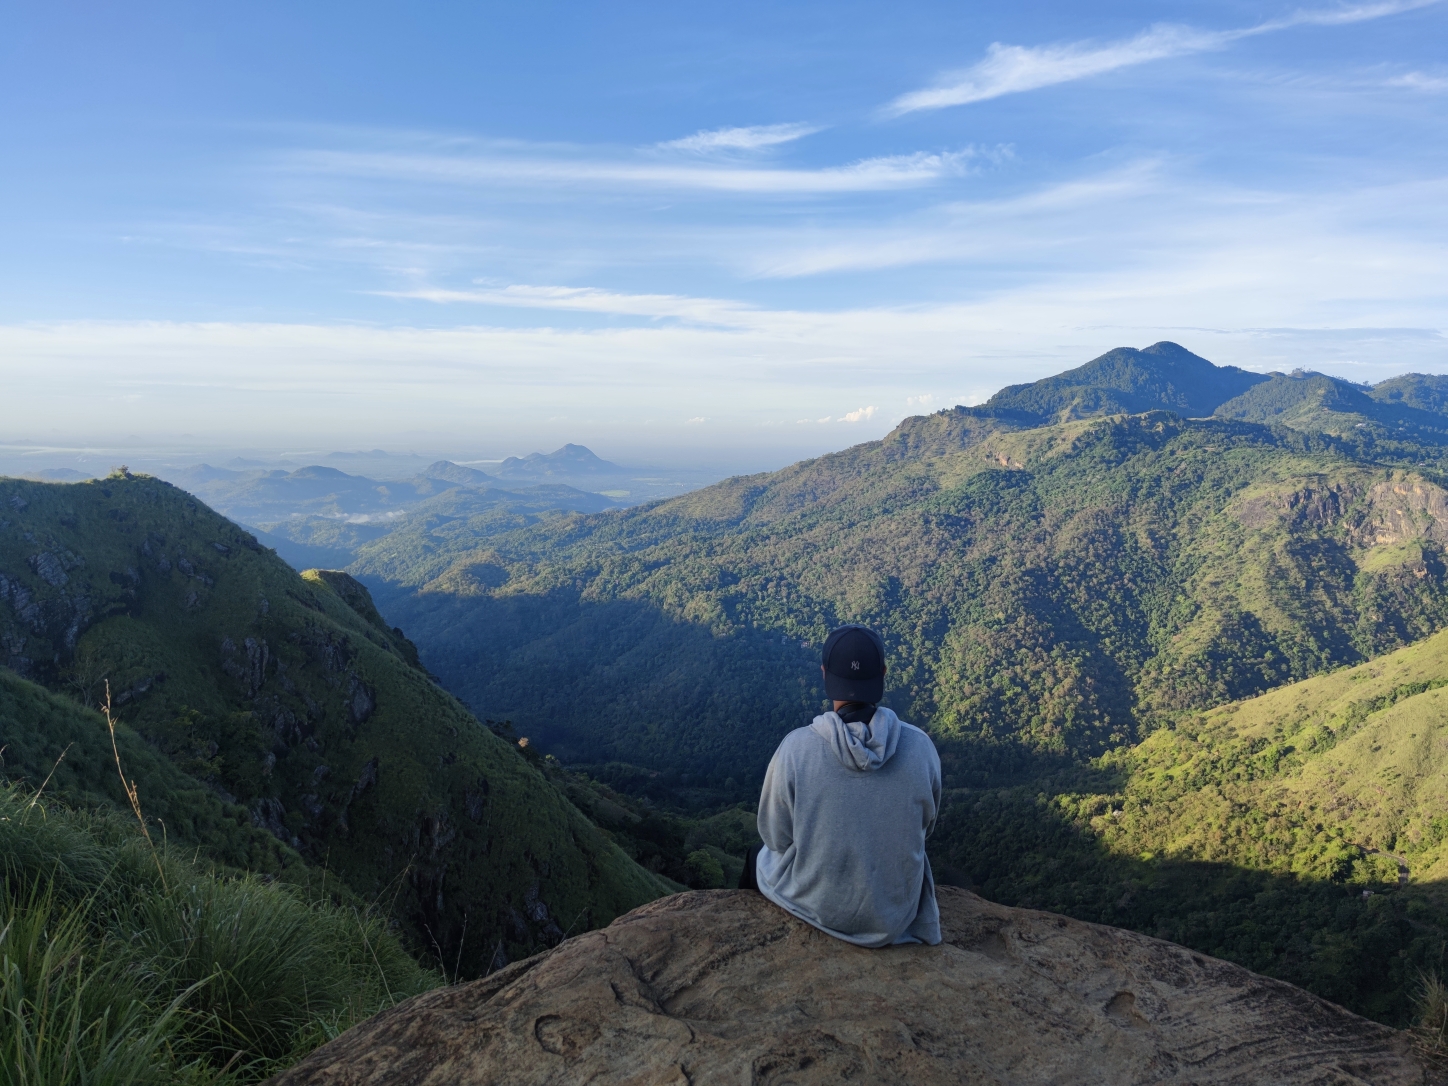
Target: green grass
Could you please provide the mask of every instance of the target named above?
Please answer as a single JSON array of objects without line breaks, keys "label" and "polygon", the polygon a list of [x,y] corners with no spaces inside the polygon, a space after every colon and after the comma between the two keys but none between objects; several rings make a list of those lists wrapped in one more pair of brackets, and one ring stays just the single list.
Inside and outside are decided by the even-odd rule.
[{"label": "green grass", "polygon": [[[1202,713],[1186,713],[1133,747],[1108,753],[1086,766],[1063,766],[1016,787],[953,789],[930,848],[940,871],[961,873],[994,900],[1049,909],[1157,935],[1295,983],[1361,1013],[1400,1027],[1411,1024],[1421,975],[1443,975],[1448,960],[1448,631],[1381,657]],[[1400,885],[1399,860],[1409,866],[1409,882]]]},{"label": "green grass", "polygon": [[1185,718],[1117,759],[1130,773],[1127,810],[1102,831],[1124,849],[1147,847],[1165,855],[1228,860],[1256,867],[1330,877],[1368,848],[1404,857],[1416,882],[1433,885],[1448,880],[1448,682],[1448,635],[1447,631],[1370,662],[1279,689],[1254,699]]},{"label": "green grass", "polygon": [[[78,807],[130,810],[117,770],[109,732],[103,716],[0,667],[0,776],[22,785]],[[253,826],[246,808],[223,800],[216,791],[190,776],[123,722],[117,729],[116,744],[127,774],[136,783],[144,808],[153,821],[157,835],[181,846],[202,846],[213,860],[241,869],[272,875],[303,870],[301,856],[267,832]]]},{"label": "green grass", "polygon": [[215,867],[173,848],[157,851],[119,814],[76,811],[11,784],[0,792],[0,1082],[29,1086],[255,1082],[294,1062],[319,1044],[380,1009],[441,983],[442,976],[418,967],[377,912],[335,904],[332,896]]}]

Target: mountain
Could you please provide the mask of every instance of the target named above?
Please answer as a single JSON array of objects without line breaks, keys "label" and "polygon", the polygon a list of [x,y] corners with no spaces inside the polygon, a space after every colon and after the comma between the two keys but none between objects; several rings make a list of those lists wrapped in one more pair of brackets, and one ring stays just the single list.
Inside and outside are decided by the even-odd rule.
[{"label": "mountain", "polygon": [[[460,539],[469,548],[481,547],[489,537],[574,513],[598,513],[618,508],[613,499],[555,483],[519,487],[515,489],[451,489],[420,503],[382,529],[359,538],[354,547],[349,567],[364,567],[382,576],[373,582],[385,593],[396,592],[400,586],[421,584],[450,563],[452,553]],[[307,526],[293,522],[272,528],[294,532]]]},{"label": "mountain", "polygon": [[301,522],[285,522],[275,525],[276,533],[254,526],[246,526],[260,544],[273,550],[296,571],[318,568],[342,568],[354,559],[353,547],[299,541],[291,536],[300,536],[302,540],[324,538],[330,543],[339,543],[344,540],[373,538],[387,533],[386,527],[354,524],[323,518],[308,518]]},{"label": "mountain", "polygon": [[412,531],[417,523],[430,524],[495,511],[514,517],[513,524],[550,510],[597,511],[615,507],[613,499],[558,484],[501,488],[494,476],[445,461],[437,461],[411,480],[383,482],[318,465],[290,471],[235,471],[203,465],[182,472],[172,480],[255,534],[295,568],[348,565],[362,545],[392,533]]},{"label": "mountain", "polygon": [[[819,709],[818,644],[839,621],[867,621],[884,631],[893,679],[886,699],[907,718],[929,728],[941,752],[950,799],[931,845],[937,874],[1002,900],[1152,933],[1295,983],[1384,1022],[1407,1023],[1417,971],[1443,967],[1434,955],[1448,931],[1435,852],[1407,855],[1395,834],[1438,842],[1436,762],[1416,754],[1421,780],[1397,762],[1332,762],[1359,748],[1345,741],[1294,784],[1284,776],[1263,792],[1238,787],[1262,765],[1293,762],[1262,751],[1300,741],[1222,738],[1221,754],[1202,755],[1231,706],[1316,704],[1310,683],[1335,683],[1448,626],[1448,482],[1438,444],[1388,435],[1381,415],[1341,436],[1280,424],[1160,411],[1047,424],[960,408],[904,422],[886,438],[766,475],[737,478],[664,503],[597,516],[570,515],[471,541],[464,531],[436,545],[414,575],[360,560],[353,572],[379,586],[390,620],[406,623],[430,668],[484,713],[508,716],[558,758],[618,782],[666,780],[677,804],[750,797],[779,738]],[[1324,794],[1329,771],[1343,805],[1333,820],[1298,798]],[[1249,395],[1314,386],[1287,377],[1256,382]],[[1397,862],[1370,849],[1401,855],[1421,882],[1398,888]],[[1364,406],[1344,393],[1324,408]]]},{"label": "mountain", "polygon": [[551,453],[531,453],[524,457],[510,456],[502,462],[495,474],[498,478],[508,480],[549,480],[572,477],[606,475],[623,475],[626,471],[617,465],[598,457],[586,447],[569,443]]},{"label": "mountain", "polygon": [[1383,403],[1396,404],[1441,414],[1448,414],[1448,375],[1429,375],[1410,373],[1386,380],[1373,387],[1369,395]]},{"label": "mountain", "polygon": [[1097,415],[1169,409],[1190,417],[1209,416],[1222,404],[1268,378],[1231,366],[1219,367],[1176,344],[1164,341],[1143,349],[1117,348],[1077,368],[1028,384],[1009,386],[996,393],[980,410],[982,415],[1022,419],[1041,424]]},{"label": "mountain", "polygon": [[336,468],[314,465],[287,472],[279,469],[234,471],[202,465],[175,474],[170,480],[238,522],[249,524],[298,514],[340,519],[352,516],[385,515],[440,489],[434,483],[421,490],[414,482],[385,483],[361,476],[351,475]]},{"label": "mountain", "polygon": [[584,490],[603,494],[620,504],[634,504],[673,497],[718,480],[724,473],[705,468],[690,468],[673,465],[666,468],[629,468],[601,459],[582,445],[568,444],[550,454],[534,453],[524,457],[509,457],[500,464],[493,475],[511,487],[523,482],[564,484]]},{"label": "mountain", "polygon": [[1137,745],[1107,754],[1092,763],[1003,789],[993,784],[951,790],[931,844],[932,863],[994,899],[1144,931],[1294,983],[1379,1021],[1408,1025],[1420,975],[1442,970],[1448,915],[1448,641],[1448,630],[1384,656],[1201,713],[1186,714]]},{"label": "mountain", "polygon": [[678,895],[640,909],[607,928],[460,989],[422,994],[345,1033],[275,1080],[275,1086],[386,1086],[398,1082],[445,1082],[462,1086],[579,1082],[735,1084],[868,1082],[877,1086],[952,1086],[959,1083],[1188,1084],[1420,1084],[1430,1079],[1403,1036],[1301,991],[1146,936],[992,904],[948,886],[940,891],[943,944],[865,952],[817,932],[750,890]]},{"label": "mountain", "polygon": [[[1284,425],[1303,430],[1327,433],[1345,437],[1369,428],[1383,437],[1439,445],[1448,442],[1448,416],[1435,409],[1423,409],[1405,401],[1404,386],[1369,388],[1323,374],[1295,370],[1292,374],[1276,374],[1215,409],[1220,417]],[[1429,378],[1423,378],[1420,385],[1410,387],[1424,394],[1405,393],[1414,402],[1435,402],[1427,392]]]},{"label": "mountain", "polygon": [[1174,713],[1236,699],[1403,645],[1448,623],[1448,493],[1432,472],[1389,466],[1325,437],[1235,421],[1152,413],[1025,428],[958,409],[904,422],[887,437],[767,475],[738,478],[660,504],[592,516],[566,515],[473,541],[461,532],[430,554],[423,583],[402,591],[403,572],[363,555],[352,571],[382,591],[389,617],[412,631],[430,668],[480,712],[509,718],[568,763],[622,761],[752,787],[779,738],[820,705],[816,653],[828,629],[845,620],[880,626],[890,654],[892,705],[936,731],[999,750],[1088,755],[1131,741]]},{"label": "mountain", "polygon": [[496,479],[487,473],[444,460],[432,464],[421,473],[422,477],[451,483],[455,485],[486,488],[496,484]]},{"label": "mountain", "polygon": [[0,645],[11,671],[95,706],[107,680],[121,720],[227,805],[366,897],[382,901],[398,915],[416,948],[445,956],[452,970],[482,974],[493,964],[603,922],[670,887],[638,866],[572,806],[520,749],[483,726],[420,668],[407,638],[381,620],[364,589],[343,573],[296,573],[244,531],[169,484],[148,477],[116,475],[102,481],[66,485],[0,480]]}]

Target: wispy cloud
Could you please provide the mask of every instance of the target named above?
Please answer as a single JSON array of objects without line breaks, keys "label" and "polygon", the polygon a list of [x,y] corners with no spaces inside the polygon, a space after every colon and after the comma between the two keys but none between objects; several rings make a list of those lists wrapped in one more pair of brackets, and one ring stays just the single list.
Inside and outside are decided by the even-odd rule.
[{"label": "wispy cloud", "polygon": [[1082,216],[1120,215],[1121,208],[1134,204],[1138,215],[1141,200],[1181,188],[1180,179],[1167,174],[1161,162],[1143,159],[1106,172],[1049,185],[1002,199],[948,202],[890,223],[856,224],[824,230],[810,228],[774,236],[753,251],[747,271],[760,278],[791,278],[847,271],[988,258],[993,254],[1012,252],[1018,261],[1042,251],[1059,252],[1082,238]]},{"label": "wispy cloud", "polygon": [[565,310],[654,318],[674,318],[697,324],[733,326],[748,324],[755,311],[753,306],[729,300],[660,294],[634,294],[603,290],[598,288],[517,284],[500,288],[461,290],[433,288],[378,292],[382,296],[423,300],[442,304],[455,303],[536,309]]},{"label": "wispy cloud", "polygon": [[868,158],[844,165],[811,169],[779,169],[711,164],[533,158],[502,155],[482,156],[335,151],[309,151],[290,157],[291,166],[304,172],[469,185],[564,186],[625,187],[746,193],[819,194],[897,189],[924,185],[964,173],[977,152],[970,147],[957,152],[919,153]]},{"label": "wispy cloud", "polygon": [[1386,81],[1388,86],[1399,87],[1425,92],[1435,93],[1448,91],[1448,76],[1442,75],[1432,75],[1421,72],[1415,71]]},{"label": "wispy cloud", "polygon": [[842,415],[839,421],[845,423],[857,423],[870,420],[874,417],[877,411],[876,406],[872,405],[867,407],[862,407]]},{"label": "wispy cloud", "polygon": [[657,144],[662,148],[699,153],[708,153],[722,151],[754,151],[794,141],[819,131],[819,127],[801,123],[741,127],[728,127],[701,131],[690,136]]},{"label": "wispy cloud", "polygon": [[1301,11],[1241,29],[1207,30],[1172,24],[1157,24],[1126,40],[1106,43],[1080,42],[1033,47],[991,43],[984,59],[969,68],[943,75],[935,85],[902,95],[885,107],[884,113],[895,116],[910,112],[958,106],[1083,79],[1152,61],[1220,49],[1242,39],[1305,25],[1332,26],[1367,21],[1435,4],[1441,0],[1389,0],[1385,2]]}]

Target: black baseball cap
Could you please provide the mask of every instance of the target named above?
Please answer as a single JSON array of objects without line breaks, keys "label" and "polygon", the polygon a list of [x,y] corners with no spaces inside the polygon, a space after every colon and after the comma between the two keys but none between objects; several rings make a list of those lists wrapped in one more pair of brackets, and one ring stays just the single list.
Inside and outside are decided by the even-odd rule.
[{"label": "black baseball cap", "polygon": [[864,626],[852,624],[835,629],[827,638],[822,652],[826,692],[831,700],[870,703],[879,703],[884,693],[885,655],[883,641],[877,633]]}]

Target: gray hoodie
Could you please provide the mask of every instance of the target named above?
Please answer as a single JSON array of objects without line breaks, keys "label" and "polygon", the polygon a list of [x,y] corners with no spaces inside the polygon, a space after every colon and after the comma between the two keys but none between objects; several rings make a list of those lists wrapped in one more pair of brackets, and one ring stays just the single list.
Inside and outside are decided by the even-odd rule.
[{"label": "gray hoodie", "polygon": [[941,794],[941,764],[930,737],[883,706],[867,722],[844,722],[836,712],[827,712],[784,738],[769,764],[759,805],[758,829],[765,846],[758,855],[756,874],[760,891],[777,905],[831,935],[857,945],[873,947],[912,942],[941,943],[938,908],[924,843],[935,822]]}]

